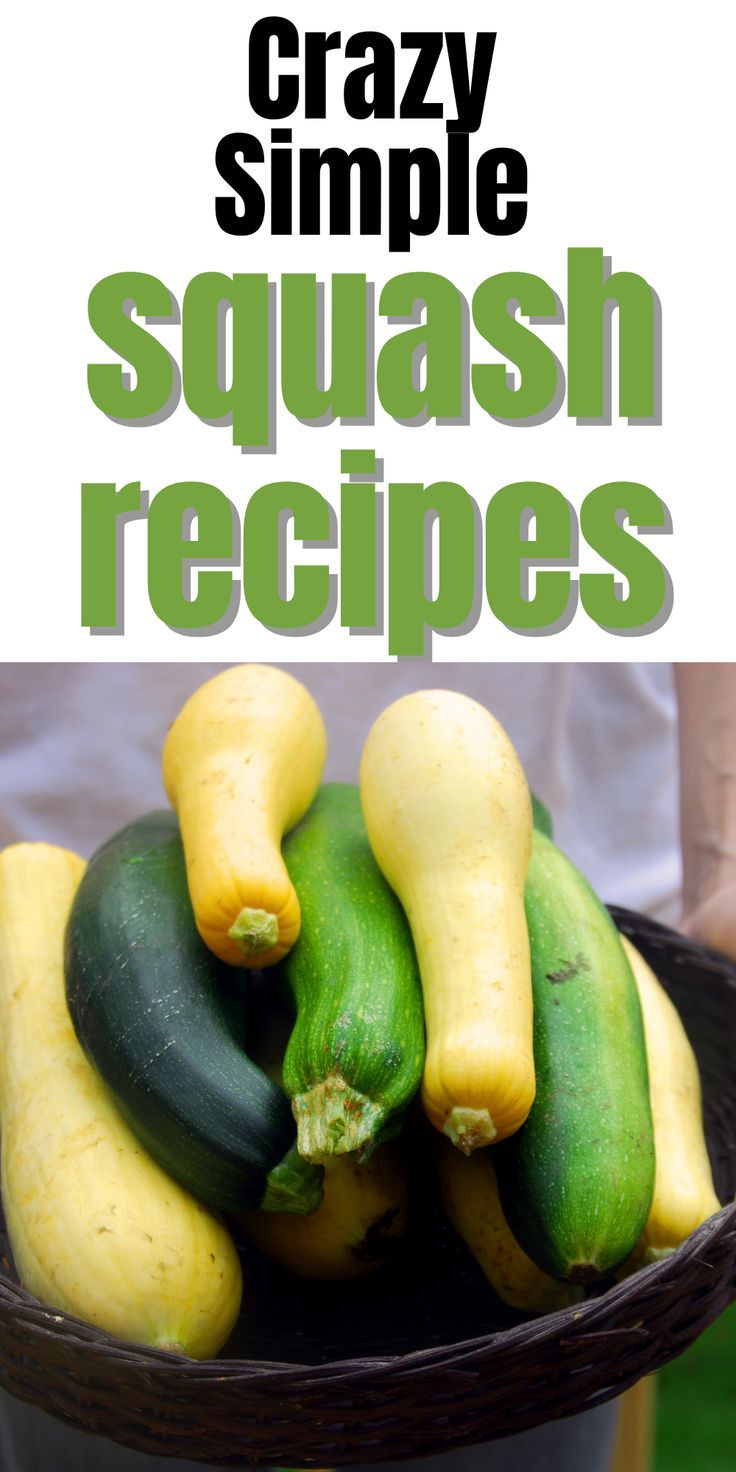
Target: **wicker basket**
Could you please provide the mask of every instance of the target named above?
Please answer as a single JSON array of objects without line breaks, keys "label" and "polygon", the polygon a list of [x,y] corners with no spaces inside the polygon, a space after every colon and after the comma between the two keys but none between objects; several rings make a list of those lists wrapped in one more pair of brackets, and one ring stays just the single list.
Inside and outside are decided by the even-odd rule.
[{"label": "wicker basket", "polygon": [[[453,1234],[437,1220],[432,1237],[389,1269],[347,1288],[302,1283],[257,1260],[257,1271],[247,1274],[243,1318],[223,1357],[205,1364],[125,1345],[73,1318],[44,1309],[14,1281],[6,1242],[0,1288],[0,1383],[19,1398],[44,1407],[65,1421],[143,1451],[228,1466],[260,1463],[310,1467],[407,1458],[491,1440],[600,1404],[683,1351],[736,1295],[736,1205],[731,1204],[695,1233],[675,1255],[571,1308],[540,1319],[525,1319],[500,1305]],[[708,1138],[720,1199],[731,1203],[736,1193],[736,968],[721,957],[633,913],[614,910],[614,918],[650,961],[683,1015],[701,1067]]]}]

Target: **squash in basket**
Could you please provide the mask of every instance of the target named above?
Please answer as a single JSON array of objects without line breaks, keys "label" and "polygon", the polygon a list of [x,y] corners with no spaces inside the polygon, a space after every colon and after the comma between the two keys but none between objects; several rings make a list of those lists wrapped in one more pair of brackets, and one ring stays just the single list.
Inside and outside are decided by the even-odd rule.
[{"label": "squash in basket", "polygon": [[382,712],[368,735],[361,764],[361,795],[369,839],[379,866],[401,900],[411,926],[423,987],[427,1036],[427,1053],[422,1086],[423,1105],[431,1123],[465,1153],[514,1133],[527,1117],[535,1094],[530,951],[524,912],[524,886],[531,845],[532,815],[530,795],[521,764],[507,735],[489,712],[465,696],[441,689],[406,695]]},{"label": "squash in basket", "polygon": [[679,1013],[644,958],[626,936],[620,936],[637,984],[643,1018],[647,1052],[656,1159],[654,1197],[640,1241],[634,1251],[635,1266],[642,1266],[674,1251],[693,1231],[721,1208],[714,1187],[703,1125],[700,1079],[697,1062]]},{"label": "squash in basket", "polygon": [[123,1339],[203,1358],[213,1356],[226,1340],[238,1316],[242,1286],[240,1265],[231,1237],[220,1220],[173,1181],[150,1158],[123,1121],[107,1089],[81,1050],[66,1009],[62,958],[64,926],[85,865],[74,853],[42,843],[21,843],[0,853],[0,1110],[2,1130],[2,1192],[10,1241],[21,1283],[46,1304],[75,1315]]},{"label": "squash in basket", "polygon": [[166,792],[179,817],[186,858],[189,888],[197,926],[206,944],[223,960],[238,966],[266,967],[281,959],[295,942],[300,926],[299,904],[280,852],[281,837],[303,817],[319,785],[326,753],[326,736],[321,714],[306,688],[286,672],[266,665],[246,665],[228,668],[200,687],[188,700],[170,730],[163,752],[163,775]]},{"label": "squash in basket", "polygon": [[323,1202],[313,1214],[303,1217],[257,1211],[236,1216],[247,1237],[276,1263],[304,1277],[326,1280],[339,1280],[360,1277],[389,1260],[401,1243],[407,1226],[408,1190],[402,1159],[396,1145],[381,1145],[363,1164],[353,1155],[334,1157],[325,1163]]},{"label": "squash in basket", "polygon": [[420,981],[410,930],[400,905],[375,863],[365,830],[356,786],[332,783],[323,786],[305,819],[285,840],[283,852],[302,904],[302,930],[298,942],[279,967],[297,1007],[297,1017],[283,1064],[284,1085],[292,1099],[299,1138],[299,1151],[306,1159],[319,1161],[357,1150],[363,1155],[400,1126],[402,1114],[420,1083],[424,1058],[424,1023]]},{"label": "squash in basket", "polygon": [[634,979],[611,917],[580,872],[552,841],[536,828],[526,884],[525,905],[531,947],[534,1001],[534,1043],[538,1093],[523,1129],[499,1147],[496,1162],[501,1202],[513,1233],[531,1258],[553,1276],[578,1282],[592,1281],[610,1271],[630,1253],[648,1217],[654,1185],[654,1143],[642,1018]]},{"label": "squash in basket", "polygon": [[443,1207],[448,1218],[475,1258],[498,1297],[511,1307],[530,1313],[547,1313],[580,1302],[584,1292],[582,1288],[559,1282],[539,1268],[521,1247],[512,1233],[501,1207],[492,1150],[475,1151],[470,1157],[465,1157],[446,1142],[439,1141],[438,1166]]}]

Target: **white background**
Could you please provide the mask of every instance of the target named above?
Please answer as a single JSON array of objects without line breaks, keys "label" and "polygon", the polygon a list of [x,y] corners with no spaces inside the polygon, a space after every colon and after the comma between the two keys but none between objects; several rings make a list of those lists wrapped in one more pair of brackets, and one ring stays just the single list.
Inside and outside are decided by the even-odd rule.
[{"label": "white background", "polygon": [[[76,2],[67,5],[26,3],[6,25],[5,222],[3,503],[0,578],[2,657],[11,660],[189,659],[372,660],[387,658],[386,636],[350,637],[336,619],[320,635],[291,639],[263,630],[243,608],[230,630],[206,639],[177,635],[155,619],[146,596],[145,522],[126,529],[125,635],[93,638],[80,624],[79,506],[82,481],[139,481],[152,492],[175,480],[213,481],[242,509],[252,489],[273,479],[304,479],[337,503],[341,448],[373,446],[384,459],[387,480],[458,480],[482,507],[503,484],[523,478],[550,481],[577,506],[590,488],[614,478],[644,481],[667,502],[675,533],[652,543],[674,581],[674,612],[660,631],[633,640],[603,633],[580,608],[568,630],[540,640],[509,632],[485,609],[475,630],[460,638],[434,637],[436,660],[733,658],[733,552],[736,527],[732,465],[731,233],[733,12],[722,0],[705,0],[697,6],[623,0],[606,9],[581,0],[560,3],[375,3],[356,8],[324,0],[266,8],[214,0],[200,8],[162,0],[99,5]],[[495,423],[472,403],[470,428],[402,428],[378,411],[374,428],[305,427],[278,405],[277,454],[241,456],[228,429],[203,425],[181,401],[173,416],[159,426],[132,430],[107,421],[86,396],[86,363],[111,359],[87,326],[86,303],[93,284],[113,271],[138,270],[158,275],[180,301],[189,278],[202,270],[235,271],[365,271],[378,285],[403,270],[433,269],[452,279],[468,298],[484,276],[514,268],[539,274],[564,298],[568,246],[602,246],[616,269],[640,272],[657,289],[664,315],[663,427],[579,427],[562,412],[545,425],[521,429]],[[529,165],[529,220],[520,235],[495,240],[476,229],[468,241],[438,234],[398,256],[377,239],[270,240],[265,230],[245,240],[223,234],[214,217],[214,197],[228,192],[213,166],[216,143],[227,131],[253,131],[267,143],[271,124],[250,112],[247,83],[247,38],[251,22],[263,13],[285,14],[308,29],[380,30],[485,28],[499,31],[479,148],[507,144],[523,152]],[[327,122],[293,121],[296,145],[445,146],[444,122],[355,123],[343,113],[341,87],[349,65],[337,52],[328,58],[333,85]],[[565,328],[538,328],[565,364]],[[179,361],[179,327],[154,328]],[[429,95],[451,100],[445,63]],[[476,359],[489,361],[489,348],[474,337]],[[404,80],[414,53],[404,53],[397,76]]]}]

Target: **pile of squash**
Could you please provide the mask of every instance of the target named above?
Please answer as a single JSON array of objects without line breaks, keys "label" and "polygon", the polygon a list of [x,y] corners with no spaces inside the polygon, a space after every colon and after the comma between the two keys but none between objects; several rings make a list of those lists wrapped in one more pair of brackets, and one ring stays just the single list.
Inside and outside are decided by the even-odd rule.
[{"label": "pile of squash", "polygon": [[[704,1138],[697,1065],[677,1013],[650,970],[552,838],[548,813],[530,794],[516,751],[493,715],[469,698],[440,690],[413,693],[386,708],[367,736],[358,786],[321,783],[326,747],[323,719],[307,689],[280,669],[254,665],[226,669],[193,694],[168,733],[162,769],[171,810],[145,815],[112,837],[89,861],[47,844],[17,844],[0,853],[0,1003],[2,1191],[10,1241],[21,1281],[41,1300],[128,1340],[203,1358],[218,1353],[239,1315],[243,1277],[225,1212],[266,1254],[293,1271],[324,1278],[357,1275],[384,1261],[406,1229],[409,1208],[401,1139],[426,1116],[444,1208],[501,1299],[531,1313],[575,1303],[588,1283],[632,1270],[674,1249],[718,1207]],[[260,994],[274,997],[273,1019],[251,1036],[246,994],[246,971],[261,973]]]}]

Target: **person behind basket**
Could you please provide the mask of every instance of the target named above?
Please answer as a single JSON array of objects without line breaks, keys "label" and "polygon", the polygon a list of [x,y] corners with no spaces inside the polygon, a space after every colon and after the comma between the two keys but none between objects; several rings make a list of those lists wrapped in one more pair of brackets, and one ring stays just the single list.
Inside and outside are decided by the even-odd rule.
[{"label": "person behind basket", "polygon": [[[736,955],[736,665],[685,665],[673,670],[663,665],[443,665],[403,662],[398,665],[300,665],[287,667],[309,687],[323,710],[329,736],[328,779],[356,781],[363,738],[380,709],[401,694],[433,684],[465,691],[494,711],[518,748],[533,787],[552,810],[557,839],[605,898],[671,922],[680,917],[687,934]],[[160,778],[160,748],[168,725],[190,692],[220,666],[90,664],[77,666],[0,665],[0,846],[21,839],[45,839],[88,854],[119,826],[164,801]],[[617,1412],[614,1402],[585,1413],[485,1446],[402,1464],[410,1472],[533,1472],[551,1467],[557,1472],[605,1472],[610,1467]],[[60,1472],[194,1472],[204,1464],[143,1454],[73,1429],[0,1392],[0,1467],[3,1472],[35,1472],[44,1465]],[[625,1448],[626,1472],[638,1472],[645,1463]],[[681,833],[678,840],[678,729]],[[358,1472],[375,1472],[368,1462]]]}]

